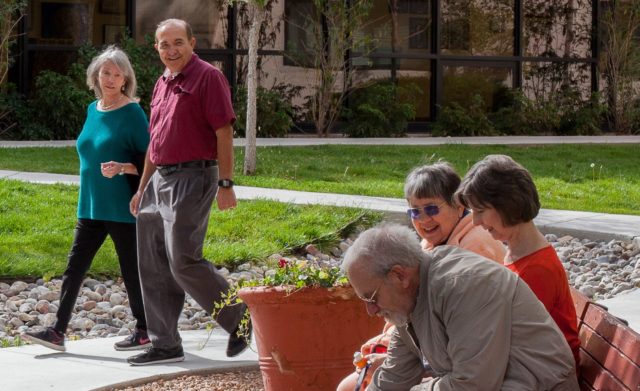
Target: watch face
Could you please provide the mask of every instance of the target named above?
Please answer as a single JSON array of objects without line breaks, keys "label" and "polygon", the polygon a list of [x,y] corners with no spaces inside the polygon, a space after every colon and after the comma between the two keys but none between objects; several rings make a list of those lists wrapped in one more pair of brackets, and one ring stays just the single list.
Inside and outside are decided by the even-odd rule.
[{"label": "watch face", "polygon": [[218,181],[218,186],[224,188],[229,188],[233,186],[233,181],[228,179],[223,179]]}]

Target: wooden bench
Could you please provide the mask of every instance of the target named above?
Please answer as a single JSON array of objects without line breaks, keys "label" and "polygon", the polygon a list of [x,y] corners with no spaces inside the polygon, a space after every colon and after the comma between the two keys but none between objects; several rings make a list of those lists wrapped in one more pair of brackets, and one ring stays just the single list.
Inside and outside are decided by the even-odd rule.
[{"label": "wooden bench", "polygon": [[640,334],[629,328],[627,322],[610,314],[605,307],[591,301],[578,291],[572,288],[572,295],[577,314],[579,337],[581,342],[580,355],[579,380],[581,391],[601,390],[606,391],[640,391]]}]

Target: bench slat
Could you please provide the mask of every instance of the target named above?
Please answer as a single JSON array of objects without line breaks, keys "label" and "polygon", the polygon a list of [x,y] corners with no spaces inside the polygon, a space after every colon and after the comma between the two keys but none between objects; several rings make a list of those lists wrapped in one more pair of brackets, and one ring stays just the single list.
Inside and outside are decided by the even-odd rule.
[{"label": "bench slat", "polygon": [[625,321],[610,314],[605,307],[591,301],[584,295],[572,287],[571,293],[578,320],[579,337],[581,342],[580,353],[579,383],[581,391],[640,391],[640,334],[628,327]]},{"label": "bench slat", "polygon": [[633,362],[640,365],[640,334],[624,325],[615,317],[602,308],[597,305],[588,305],[583,322],[609,343],[613,345]]},{"label": "bench slat", "polygon": [[640,367],[622,353],[599,335],[597,334],[585,324],[580,329],[580,339],[584,350],[597,362],[614,376],[622,383],[630,388],[635,388],[640,382]]},{"label": "bench slat", "polygon": [[580,353],[580,358],[581,362],[580,367],[580,375],[581,391],[587,391],[590,389],[585,387],[581,384],[586,382],[594,390],[605,390],[610,391],[614,390],[621,391],[632,391],[630,389],[621,383],[609,372],[605,369],[587,353],[581,348]]},{"label": "bench slat", "polygon": [[580,391],[597,391],[585,380],[580,380],[579,384],[580,388]]},{"label": "bench slat", "polygon": [[576,311],[577,318],[580,323],[584,317],[586,310],[590,302],[587,296],[586,296],[571,286],[570,291]]}]

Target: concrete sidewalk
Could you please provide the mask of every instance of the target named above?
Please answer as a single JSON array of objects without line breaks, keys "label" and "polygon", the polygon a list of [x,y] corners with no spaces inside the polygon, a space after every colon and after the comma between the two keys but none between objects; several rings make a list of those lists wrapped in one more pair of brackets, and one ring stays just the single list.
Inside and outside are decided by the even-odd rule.
[{"label": "concrete sidewalk", "polygon": [[185,357],[185,361],[171,364],[134,367],[125,362],[127,357],[140,353],[140,351],[121,352],[113,350],[113,344],[124,337],[88,339],[77,341],[66,341],[67,352],[57,352],[38,345],[29,345],[18,347],[0,349],[0,389],[4,391],[32,391],[53,390],[68,391],[107,390],[109,385],[120,384],[131,384],[158,379],[166,375],[176,375],[180,373],[203,373],[237,369],[258,369],[257,358],[255,345],[235,358],[227,358],[225,352],[228,334],[217,327],[208,342],[200,349],[206,340],[208,332],[203,330],[181,332]]},{"label": "concrete sidewalk", "polygon": [[[285,138],[260,138],[256,139],[256,145],[261,147],[278,146],[346,145],[442,145],[453,144],[476,145],[537,145],[560,144],[640,144],[640,136],[619,136],[615,135],[593,136],[502,136],[480,137],[432,137],[421,134],[411,134],[407,137],[401,138],[353,138],[339,137],[319,138],[314,135],[295,135]],[[75,140],[27,141],[14,141],[0,140],[0,147],[13,148],[36,147],[75,147]],[[234,141],[234,146],[241,147],[245,145],[246,139],[237,137]]]}]

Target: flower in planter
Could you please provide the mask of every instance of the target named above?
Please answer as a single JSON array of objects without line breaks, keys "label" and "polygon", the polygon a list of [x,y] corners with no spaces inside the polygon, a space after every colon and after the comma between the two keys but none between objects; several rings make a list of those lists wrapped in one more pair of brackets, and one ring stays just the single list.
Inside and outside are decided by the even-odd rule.
[{"label": "flower in planter", "polygon": [[273,272],[268,273],[262,280],[242,282],[240,287],[255,286],[283,286],[297,289],[309,286],[329,287],[347,285],[348,281],[340,268],[336,266],[325,266],[303,260],[289,260],[285,258],[280,258],[277,263],[278,267]]},{"label": "flower in planter", "polygon": [[[231,286],[227,293],[223,293],[220,301],[214,303],[214,310],[212,316],[215,318],[220,311],[227,306],[237,305],[243,302],[238,296],[238,290],[248,287],[283,287],[292,293],[300,289],[307,287],[321,287],[326,288],[348,286],[348,280],[341,269],[337,266],[326,265],[319,262],[314,262],[303,260],[288,259],[280,257],[277,262],[271,262],[272,269],[268,270],[263,278],[254,280],[241,280]],[[239,333],[247,333],[250,316],[248,310],[240,323]]]}]

